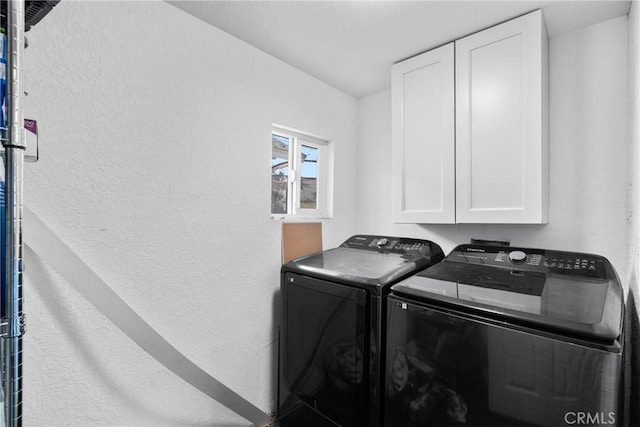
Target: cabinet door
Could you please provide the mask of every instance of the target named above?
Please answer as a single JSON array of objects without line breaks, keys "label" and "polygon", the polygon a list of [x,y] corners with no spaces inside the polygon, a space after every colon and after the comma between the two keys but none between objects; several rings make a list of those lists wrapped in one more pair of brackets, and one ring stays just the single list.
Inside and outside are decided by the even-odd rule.
[{"label": "cabinet door", "polygon": [[547,223],[548,152],[547,109],[547,40],[541,12],[537,11],[456,41],[456,133],[457,223]]},{"label": "cabinet door", "polygon": [[454,43],[444,46],[396,64],[392,68],[392,165],[393,221],[397,223],[455,223],[455,189],[454,90]]}]

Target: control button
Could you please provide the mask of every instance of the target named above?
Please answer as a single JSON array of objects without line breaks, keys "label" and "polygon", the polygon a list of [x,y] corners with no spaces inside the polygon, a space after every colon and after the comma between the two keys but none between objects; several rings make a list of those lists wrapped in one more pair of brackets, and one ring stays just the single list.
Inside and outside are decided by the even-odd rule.
[{"label": "control button", "polygon": [[388,239],[384,238],[380,238],[382,239],[378,239],[376,243],[377,246],[380,247],[384,246],[388,244]]},{"label": "control button", "polygon": [[521,251],[513,251],[509,253],[509,260],[513,262],[519,262],[517,263],[524,262],[527,258],[527,254]]}]

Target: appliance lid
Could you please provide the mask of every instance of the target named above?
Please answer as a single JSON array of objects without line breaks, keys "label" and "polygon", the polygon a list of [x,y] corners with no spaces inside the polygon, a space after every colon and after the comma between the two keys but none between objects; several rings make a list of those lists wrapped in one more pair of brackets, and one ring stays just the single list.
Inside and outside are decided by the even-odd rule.
[{"label": "appliance lid", "polygon": [[444,256],[441,247],[430,241],[395,237],[360,235],[356,235],[347,240],[339,247],[296,259],[283,266],[283,271],[292,271],[316,277],[324,278],[339,282],[367,287],[378,288],[387,286],[442,260]]},{"label": "appliance lid", "polygon": [[596,255],[538,249],[499,247],[476,245],[462,245],[455,248],[444,261],[391,287],[393,292],[423,299],[445,302],[494,315],[598,340],[615,340],[621,335],[623,316],[623,299],[621,286],[614,269],[607,259]]}]

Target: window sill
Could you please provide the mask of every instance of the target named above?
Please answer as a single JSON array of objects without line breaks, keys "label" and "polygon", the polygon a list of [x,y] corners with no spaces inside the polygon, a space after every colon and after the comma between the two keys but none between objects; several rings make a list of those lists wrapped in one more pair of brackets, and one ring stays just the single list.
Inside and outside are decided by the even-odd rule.
[{"label": "window sill", "polygon": [[332,219],[332,217],[318,214],[319,215],[304,214],[300,215],[272,214],[270,219],[277,221],[300,222],[321,220]]}]

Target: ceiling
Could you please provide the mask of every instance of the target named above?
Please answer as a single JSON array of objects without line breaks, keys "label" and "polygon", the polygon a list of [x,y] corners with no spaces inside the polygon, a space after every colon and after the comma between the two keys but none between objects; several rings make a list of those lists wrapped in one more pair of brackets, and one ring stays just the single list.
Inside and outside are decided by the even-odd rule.
[{"label": "ceiling", "polygon": [[175,0],[170,3],[188,13],[357,98],[380,92],[390,87],[390,68],[391,64],[477,31],[536,9],[542,9],[549,36],[553,36],[628,13],[631,2],[614,0],[602,1],[462,1],[456,0],[440,1],[204,1]]}]

